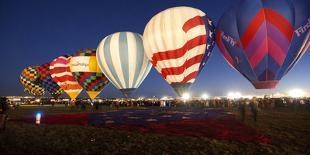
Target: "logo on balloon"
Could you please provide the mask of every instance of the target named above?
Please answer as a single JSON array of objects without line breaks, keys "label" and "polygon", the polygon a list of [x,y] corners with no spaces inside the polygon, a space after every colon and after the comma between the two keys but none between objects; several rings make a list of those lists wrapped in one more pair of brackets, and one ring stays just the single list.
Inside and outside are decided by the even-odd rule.
[{"label": "logo on balloon", "polygon": [[299,37],[301,37],[299,36],[305,33],[309,30],[310,26],[310,19],[309,17],[306,24],[301,26],[296,30],[295,31],[296,35]]},{"label": "logo on balloon", "polygon": [[77,62],[75,63],[73,63],[72,66],[80,66],[87,67],[89,65],[87,63]]},{"label": "logo on balloon", "polygon": [[223,32],[222,31],[221,36],[223,39],[224,40],[233,46],[239,48],[240,46],[240,42],[237,40],[228,35],[227,35]]}]

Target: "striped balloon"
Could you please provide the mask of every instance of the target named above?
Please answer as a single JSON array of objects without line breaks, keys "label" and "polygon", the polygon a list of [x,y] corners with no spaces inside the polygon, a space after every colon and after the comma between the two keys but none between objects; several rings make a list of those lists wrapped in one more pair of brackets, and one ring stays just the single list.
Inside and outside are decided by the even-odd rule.
[{"label": "striped balloon", "polygon": [[22,72],[20,76],[20,81],[24,88],[25,92],[29,92],[28,93],[33,95],[40,96],[44,95],[44,89],[41,85],[39,81],[39,75],[37,74],[36,67],[26,67]]},{"label": "striped balloon", "polygon": [[55,59],[51,62],[49,67],[51,76],[56,83],[68,94],[71,99],[75,99],[80,93],[82,90],[83,89],[75,79],[71,71],[70,70],[70,63],[71,56],[68,56],[64,55],[66,56],[61,56]]},{"label": "striped balloon", "polygon": [[143,40],[146,53],[153,65],[164,78],[175,90],[181,96],[190,86],[195,80],[197,76],[208,59],[211,53],[214,43],[214,31],[212,23],[205,13],[197,9],[189,7],[175,7],[163,11],[154,16],[148,23],[144,31]]},{"label": "striped balloon", "polygon": [[104,87],[108,85],[109,81],[108,80],[102,72],[99,67],[97,63],[96,56],[96,49],[92,49],[88,48],[79,51],[75,54],[72,57],[70,61],[70,69],[74,76],[76,80],[81,85],[83,89],[85,89],[90,98],[93,99],[101,92]]},{"label": "striped balloon", "polygon": [[146,77],[150,71],[152,66],[145,54],[144,51],[142,38],[140,34],[129,32],[119,32],[110,35],[104,38],[99,45],[97,49],[97,61],[101,70],[107,77],[116,88],[120,89],[125,96],[130,96],[133,91],[140,86],[142,82]]},{"label": "striped balloon", "polygon": [[51,77],[49,68],[50,64],[48,63],[36,67],[38,75],[40,76],[39,79],[39,80],[44,88],[45,88],[45,90],[49,92],[49,94],[55,98],[57,98],[61,95],[63,94],[63,90],[59,87],[57,83],[53,81],[52,77]]},{"label": "striped balloon", "polygon": [[218,23],[217,30],[216,42],[227,62],[244,76],[258,89],[266,89],[275,88],[281,78],[299,61],[309,48],[310,20],[310,0],[270,0],[266,1],[262,0],[242,0],[224,14]]}]

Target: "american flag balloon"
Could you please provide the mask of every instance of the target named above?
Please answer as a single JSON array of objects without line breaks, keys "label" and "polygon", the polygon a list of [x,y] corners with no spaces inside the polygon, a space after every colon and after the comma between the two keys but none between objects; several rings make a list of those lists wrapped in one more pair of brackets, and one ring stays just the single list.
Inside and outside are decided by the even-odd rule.
[{"label": "american flag balloon", "polygon": [[175,8],[170,8],[163,11],[154,16],[148,23],[145,28],[143,36],[143,40],[145,51],[152,64],[163,77],[174,89],[179,96],[186,92],[194,81],[201,70],[205,65],[210,55],[214,45],[214,27],[211,20],[207,17],[205,13],[197,9],[189,7],[173,7]]},{"label": "american flag balloon", "polygon": [[51,76],[56,83],[68,94],[71,99],[75,99],[80,93],[83,89],[75,79],[73,74],[70,69],[70,62],[71,56],[63,55],[65,56],[60,56],[55,59],[51,62],[49,67]]}]

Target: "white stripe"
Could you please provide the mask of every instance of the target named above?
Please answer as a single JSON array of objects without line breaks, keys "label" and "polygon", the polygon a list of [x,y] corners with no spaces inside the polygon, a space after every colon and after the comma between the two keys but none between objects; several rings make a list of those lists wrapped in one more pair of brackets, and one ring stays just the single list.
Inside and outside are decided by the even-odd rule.
[{"label": "white stripe", "polygon": [[121,87],[119,88],[124,88],[125,86],[125,82],[123,72],[121,65],[120,57],[119,46],[119,35],[121,34],[117,33],[113,35],[112,35],[111,39],[110,50],[111,54],[110,52],[112,58],[114,58],[110,61],[112,61],[115,72],[116,72],[121,83]]},{"label": "white stripe", "polygon": [[195,27],[194,27],[187,32],[186,35],[187,41],[188,41],[194,38],[202,35],[206,35],[206,30],[205,25],[200,25]]},{"label": "white stripe", "polygon": [[193,65],[185,70],[182,74],[178,75],[168,75],[166,78],[166,80],[170,83],[176,82],[180,82],[183,81],[184,78],[188,75],[194,72],[199,70],[200,63],[199,65],[199,63],[194,65]]},{"label": "white stripe", "polygon": [[[165,68],[178,67],[182,66],[185,62],[185,61],[190,59],[198,55],[206,53],[205,52],[206,46],[205,44],[203,45],[197,46],[194,48],[190,50],[183,56],[179,58],[175,59],[170,59],[159,61],[157,62],[157,66],[159,66],[159,68]],[[172,62],[174,63],[171,63]]]},{"label": "white stripe", "polygon": [[66,81],[64,82],[57,82],[57,83],[59,86],[64,85],[75,85],[79,83],[75,81]]},{"label": "white stripe", "polygon": [[64,90],[66,93],[75,92],[81,93],[80,92],[83,90],[81,89],[72,89],[68,90]]},{"label": "white stripe", "polygon": [[128,69],[129,77],[129,88],[133,88],[133,86],[135,83],[134,78],[135,72],[137,72],[136,64],[137,54],[139,54],[137,50],[136,42],[137,42],[133,33],[125,33],[127,34],[128,56],[129,70]]},{"label": "white stripe", "polygon": [[148,65],[150,65],[150,63],[146,56],[144,56],[144,58],[141,70],[137,79],[137,81],[139,81],[141,82],[137,82],[135,88],[138,88],[142,82],[145,78],[147,74],[143,77],[143,76],[145,72],[149,72],[150,70],[150,68],[148,68]]},{"label": "white stripe", "polygon": [[62,72],[60,73],[55,73],[51,74],[52,78],[56,77],[60,77],[68,75],[68,76],[72,76],[72,73],[70,72]]},{"label": "white stripe", "polygon": [[50,66],[50,70],[55,68],[58,67],[65,67],[63,68],[68,67],[70,67],[69,63],[67,64],[56,63]]},{"label": "white stripe", "polygon": [[102,63],[99,63],[99,66],[102,71],[113,85],[117,87],[118,88],[120,88],[120,85],[117,85],[119,84],[113,81],[116,81],[114,77],[113,77],[109,67],[108,66],[105,60],[104,49],[104,44],[106,40],[107,37],[103,39],[99,45],[97,49],[97,56],[97,62],[101,62],[99,61],[98,60],[99,59],[100,59]]}]

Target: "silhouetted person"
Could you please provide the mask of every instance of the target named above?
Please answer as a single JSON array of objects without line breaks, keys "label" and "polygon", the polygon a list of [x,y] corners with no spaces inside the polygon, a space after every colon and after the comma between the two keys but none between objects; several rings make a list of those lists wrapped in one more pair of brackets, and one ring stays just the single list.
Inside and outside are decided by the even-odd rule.
[{"label": "silhouetted person", "polygon": [[98,102],[94,102],[95,110],[99,110],[99,103]]},{"label": "silhouetted person", "polygon": [[1,97],[0,100],[0,132],[3,132],[5,129],[6,125],[6,121],[8,116],[6,112],[8,108],[7,102],[7,98],[5,97]]},{"label": "silhouetted person", "polygon": [[258,121],[257,120],[257,113],[258,113],[256,105],[252,102],[250,105],[250,108],[254,122]]},{"label": "silhouetted person", "polygon": [[239,105],[239,109],[241,120],[244,121],[245,119],[246,107],[245,102],[241,101]]}]

